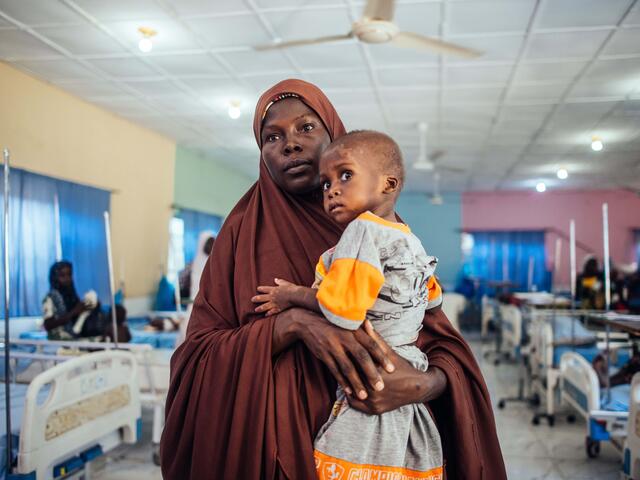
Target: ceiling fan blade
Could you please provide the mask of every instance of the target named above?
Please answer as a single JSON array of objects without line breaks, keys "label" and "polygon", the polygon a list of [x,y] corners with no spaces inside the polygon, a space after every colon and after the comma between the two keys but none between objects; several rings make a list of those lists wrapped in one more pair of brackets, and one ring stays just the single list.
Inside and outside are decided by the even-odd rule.
[{"label": "ceiling fan blade", "polygon": [[364,10],[363,17],[372,20],[378,20],[391,21],[393,18],[395,7],[395,0],[368,0]]},{"label": "ceiling fan blade", "polygon": [[275,43],[267,45],[263,45],[253,46],[254,50],[260,51],[264,51],[309,45],[322,44],[348,39],[353,37],[353,35],[350,31],[348,34],[340,35],[335,35],[315,38],[313,39],[307,39],[297,40]]},{"label": "ceiling fan blade", "polygon": [[444,54],[450,54],[468,58],[475,58],[481,56],[483,52],[464,47],[425,36],[410,32],[400,32],[392,39],[391,43],[396,46],[404,48],[411,48]]},{"label": "ceiling fan blade", "polygon": [[446,152],[443,150],[437,150],[435,151],[429,155],[429,161],[434,162],[441,158],[445,155]]}]

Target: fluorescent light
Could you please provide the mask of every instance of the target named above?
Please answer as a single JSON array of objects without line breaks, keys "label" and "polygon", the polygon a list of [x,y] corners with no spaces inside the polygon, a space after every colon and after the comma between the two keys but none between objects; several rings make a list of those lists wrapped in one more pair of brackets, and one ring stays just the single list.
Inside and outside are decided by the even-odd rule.
[{"label": "fluorescent light", "polygon": [[557,172],[557,177],[562,180],[567,179],[568,177],[568,171],[564,168],[559,168]]},{"label": "fluorescent light", "polygon": [[232,103],[228,108],[228,114],[230,118],[235,119],[239,118],[241,115],[241,110],[238,104],[236,103]]},{"label": "fluorescent light", "polygon": [[601,151],[603,148],[603,143],[601,139],[597,136],[593,136],[591,146],[592,150],[597,151]]},{"label": "fluorescent light", "polygon": [[144,53],[148,53],[152,50],[153,46],[153,43],[151,39],[147,37],[144,37],[139,40],[138,46],[139,50]]},{"label": "fluorescent light", "polygon": [[546,191],[546,184],[543,182],[539,182],[538,184],[537,182],[536,188],[537,192],[542,193]]}]

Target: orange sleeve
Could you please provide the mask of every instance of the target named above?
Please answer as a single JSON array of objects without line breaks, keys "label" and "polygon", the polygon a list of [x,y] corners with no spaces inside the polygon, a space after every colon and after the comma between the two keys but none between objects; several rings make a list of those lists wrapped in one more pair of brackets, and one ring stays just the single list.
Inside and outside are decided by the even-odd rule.
[{"label": "orange sleeve", "polygon": [[324,265],[317,267],[317,274],[324,274],[317,293],[317,297],[320,308],[327,319],[336,325],[351,330],[357,329],[365,319],[366,313],[374,304],[385,280],[380,263],[379,253],[368,227],[364,221],[355,220],[347,227],[333,253],[331,264],[326,272],[322,272]]},{"label": "orange sleeve", "polygon": [[436,275],[431,275],[427,281],[428,297],[428,302],[427,309],[436,307],[442,303],[442,290],[435,276]]}]

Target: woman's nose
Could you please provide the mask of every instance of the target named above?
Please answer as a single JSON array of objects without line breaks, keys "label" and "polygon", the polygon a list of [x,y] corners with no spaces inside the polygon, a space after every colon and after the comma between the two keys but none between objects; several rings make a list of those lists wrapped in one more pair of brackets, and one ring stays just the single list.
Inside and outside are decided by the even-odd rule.
[{"label": "woman's nose", "polygon": [[284,149],[284,153],[288,155],[292,153],[298,153],[302,151],[302,148],[298,143],[289,141],[285,145]]}]

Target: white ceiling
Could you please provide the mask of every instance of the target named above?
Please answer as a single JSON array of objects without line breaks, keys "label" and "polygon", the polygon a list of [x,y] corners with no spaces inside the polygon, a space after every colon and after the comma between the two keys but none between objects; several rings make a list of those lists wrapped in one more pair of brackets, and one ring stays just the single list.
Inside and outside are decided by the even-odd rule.
[{"label": "white ceiling", "polygon": [[[485,55],[473,61],[397,49],[387,45],[364,45],[350,39],[337,44],[256,53],[251,46],[275,41],[345,33],[361,13],[363,1],[339,0],[0,0],[0,59],[91,102],[202,151],[251,176],[256,176],[258,156],[251,128],[252,111],[260,92],[288,76],[306,79],[324,88],[349,129],[373,128],[386,131],[399,141],[409,165],[417,155],[419,120],[429,123],[428,146],[447,151],[440,164],[465,168],[465,174],[442,173],[444,189],[456,191],[530,188],[543,179],[550,188],[607,188],[625,186],[640,189],[640,0],[398,0],[395,21],[402,29],[430,35],[486,51]],[[138,26],[149,26],[158,31],[152,54],[138,52]],[[409,189],[430,191],[433,174],[409,171]],[[243,113],[239,120],[230,120],[226,111],[230,101],[240,101]],[[592,134],[600,135],[606,147],[601,153],[592,152],[589,145]],[[563,183],[554,176],[560,165],[568,168],[571,177]]]}]

